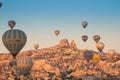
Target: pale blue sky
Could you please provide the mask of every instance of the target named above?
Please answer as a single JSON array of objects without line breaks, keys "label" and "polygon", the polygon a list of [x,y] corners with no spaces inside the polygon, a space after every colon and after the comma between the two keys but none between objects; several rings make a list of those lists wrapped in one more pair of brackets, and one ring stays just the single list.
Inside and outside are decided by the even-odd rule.
[{"label": "pale blue sky", "polygon": [[[90,49],[97,51],[95,43],[92,39],[93,35],[97,34],[101,36],[101,42],[105,43],[105,47],[104,51],[107,52],[108,49],[114,49],[118,52],[120,52],[120,35],[119,37],[120,31],[120,0],[0,0],[3,4],[3,5],[0,9],[0,38],[1,36],[0,43],[0,52],[8,52],[6,48],[3,46],[2,41],[2,35],[5,31],[9,29],[7,22],[12,19],[16,21],[17,24],[15,28],[23,30],[27,34],[28,38],[27,44],[26,45],[22,50],[22,51],[26,50],[33,49],[33,44],[35,43],[39,43],[41,49],[42,48],[49,47],[54,45],[58,43],[60,39],[67,38],[70,42],[73,38],[76,42],[77,46],[81,49],[87,48]],[[89,38],[87,42],[85,43],[81,40],[81,36],[85,34],[88,35]],[[81,22],[84,21],[84,20],[88,22],[88,25],[86,29],[82,29]],[[61,30],[61,33],[59,37],[54,36],[54,30],[57,29]]]}]

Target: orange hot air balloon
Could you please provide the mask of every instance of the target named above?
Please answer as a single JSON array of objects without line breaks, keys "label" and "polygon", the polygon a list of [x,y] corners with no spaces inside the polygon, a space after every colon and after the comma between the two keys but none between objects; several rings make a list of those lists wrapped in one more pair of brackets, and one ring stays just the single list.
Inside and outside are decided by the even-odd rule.
[{"label": "orange hot air balloon", "polygon": [[83,28],[86,28],[88,24],[86,21],[83,21],[82,24]]},{"label": "orange hot air balloon", "polygon": [[60,31],[59,30],[55,30],[54,32],[57,37],[60,33]]},{"label": "orange hot air balloon", "polygon": [[37,49],[39,48],[39,44],[34,44],[34,48]]},{"label": "orange hot air balloon", "polygon": [[11,20],[8,22],[8,25],[12,30],[16,24],[17,23],[13,20]]},{"label": "orange hot air balloon", "polygon": [[96,44],[96,48],[100,51],[98,52],[102,52],[102,51],[104,47],[104,43],[103,42],[99,42]]},{"label": "orange hot air balloon", "polygon": [[96,43],[98,43],[100,39],[100,36],[98,35],[94,35],[93,38]]},{"label": "orange hot air balloon", "polygon": [[92,58],[92,59],[95,65],[96,64],[98,63],[100,59],[100,55],[95,53]]}]

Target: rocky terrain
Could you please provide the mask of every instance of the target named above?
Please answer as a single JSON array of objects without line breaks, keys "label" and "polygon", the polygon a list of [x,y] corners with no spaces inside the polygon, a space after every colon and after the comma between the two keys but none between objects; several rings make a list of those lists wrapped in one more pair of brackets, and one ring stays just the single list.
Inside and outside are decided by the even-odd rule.
[{"label": "rocky terrain", "polygon": [[[100,57],[101,57],[98,63],[96,65],[91,59],[88,63],[85,59],[82,55],[83,55],[84,50],[78,49],[74,40],[70,41],[72,42],[70,44],[67,39],[64,39],[60,41],[59,44],[49,48],[46,48],[34,50],[25,51],[18,54],[19,55],[15,58],[17,59],[23,56],[27,56],[31,58],[33,61],[33,66],[30,72],[30,74],[26,75],[19,75],[16,70],[15,67],[15,63],[11,63],[10,65],[10,61],[12,61],[12,57],[11,54],[1,54],[0,57],[0,80],[13,80],[17,77],[21,79],[20,80],[100,80],[101,78],[104,80],[120,80],[119,76],[120,74],[120,55],[118,54],[115,55],[112,60],[107,59],[107,54],[108,53],[104,54],[99,53]],[[19,80],[20,79],[17,79],[15,80]],[[93,53],[95,53],[94,50]]]}]

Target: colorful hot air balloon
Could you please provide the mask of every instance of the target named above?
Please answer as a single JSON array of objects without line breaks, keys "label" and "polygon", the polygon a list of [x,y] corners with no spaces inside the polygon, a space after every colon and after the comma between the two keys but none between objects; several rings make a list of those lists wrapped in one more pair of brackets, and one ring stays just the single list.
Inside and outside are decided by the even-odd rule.
[{"label": "colorful hot air balloon", "polygon": [[34,48],[37,49],[39,48],[39,44],[34,44]]},{"label": "colorful hot air balloon", "polygon": [[83,28],[86,28],[88,24],[86,21],[83,21],[82,24]]},{"label": "colorful hot air balloon", "polygon": [[100,55],[95,53],[92,58],[92,59],[95,65],[96,64],[98,63],[100,59]]},{"label": "colorful hot air balloon", "polygon": [[0,2],[0,9],[2,6],[2,2]]},{"label": "colorful hot air balloon", "polygon": [[55,30],[54,32],[57,37],[60,33],[60,31],[59,30]]},{"label": "colorful hot air balloon", "polygon": [[99,42],[96,44],[96,48],[100,51],[98,52],[102,52],[102,51],[104,47],[104,43],[100,42]]},{"label": "colorful hot air balloon", "polygon": [[83,52],[83,56],[87,61],[88,62],[92,59],[93,55],[92,51],[86,50]]},{"label": "colorful hot air balloon", "polygon": [[88,36],[87,35],[83,35],[82,38],[83,41],[86,42],[88,38]]},{"label": "colorful hot air balloon", "polygon": [[12,30],[16,24],[17,23],[13,20],[11,20],[8,22],[8,25]]},{"label": "colorful hot air balloon", "polygon": [[29,74],[30,71],[33,65],[33,62],[30,58],[26,57],[22,57],[18,59],[17,62],[17,68],[19,73],[23,75],[25,75]]},{"label": "colorful hot air balloon", "polygon": [[3,34],[2,39],[3,43],[7,49],[8,49],[15,59],[16,56],[19,52],[24,46],[27,40],[27,36],[26,35],[23,31],[16,29],[12,29],[7,31]]},{"label": "colorful hot air balloon", "polygon": [[100,36],[98,35],[94,35],[93,38],[96,43],[98,43],[100,39]]}]

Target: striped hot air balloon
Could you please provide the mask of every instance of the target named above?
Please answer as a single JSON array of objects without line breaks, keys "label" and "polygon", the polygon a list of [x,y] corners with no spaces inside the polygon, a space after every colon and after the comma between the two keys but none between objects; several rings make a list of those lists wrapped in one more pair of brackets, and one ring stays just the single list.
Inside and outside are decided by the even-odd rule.
[{"label": "striped hot air balloon", "polygon": [[10,52],[13,56],[13,57],[17,57],[16,56],[19,52],[24,46],[27,40],[27,36],[26,35],[23,31],[16,29],[12,29],[7,31],[3,34],[2,39],[3,43],[5,46]]},{"label": "striped hot air balloon", "polygon": [[30,71],[33,65],[33,61],[28,57],[22,57],[18,59],[17,62],[17,68],[19,73],[23,75],[29,74]]}]

